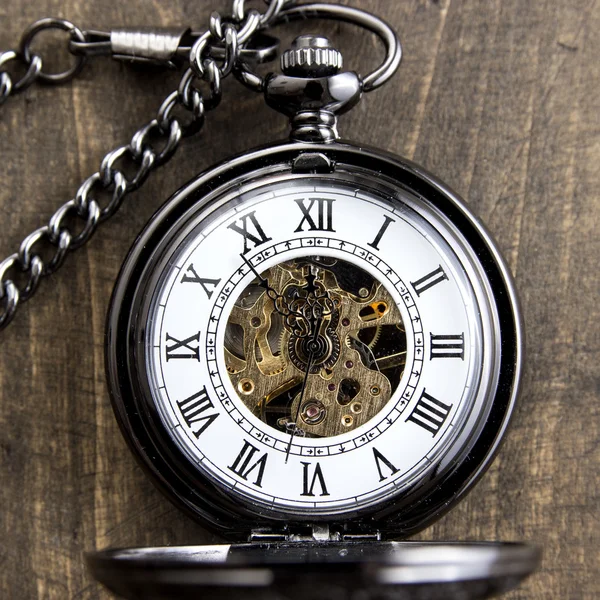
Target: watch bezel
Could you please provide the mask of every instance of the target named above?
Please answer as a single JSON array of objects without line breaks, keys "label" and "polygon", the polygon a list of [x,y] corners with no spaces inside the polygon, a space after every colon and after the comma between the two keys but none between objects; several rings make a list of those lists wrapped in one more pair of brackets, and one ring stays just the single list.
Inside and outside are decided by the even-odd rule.
[{"label": "watch bezel", "polygon": [[243,176],[250,178],[290,169],[299,154],[309,152],[323,154],[334,164],[371,172],[390,179],[424,198],[450,219],[476,253],[488,281],[499,318],[502,344],[498,384],[488,417],[469,450],[435,482],[420,482],[400,497],[385,501],[347,518],[334,518],[328,525],[343,532],[379,531],[384,536],[408,536],[422,529],[444,514],[470,490],[492,461],[507,427],[517,398],[523,358],[523,332],[517,297],[510,273],[490,235],[457,195],[417,165],[380,151],[345,143],[323,144],[284,143],[253,151],[229,160],[198,176],[176,192],[154,216],[136,240],[123,265],[114,290],[107,321],[106,367],[110,394],[119,425],[133,452],[161,491],[174,503],[200,521],[230,538],[239,539],[256,529],[286,529],[305,526],[306,520],[286,520],[280,515],[274,517],[263,510],[240,503],[194,469],[164,429],[153,407],[139,371],[139,357],[143,344],[144,326],[136,321],[145,284],[151,275],[148,268],[156,249],[178,230],[176,225],[186,220],[189,211],[198,211],[206,197]]}]

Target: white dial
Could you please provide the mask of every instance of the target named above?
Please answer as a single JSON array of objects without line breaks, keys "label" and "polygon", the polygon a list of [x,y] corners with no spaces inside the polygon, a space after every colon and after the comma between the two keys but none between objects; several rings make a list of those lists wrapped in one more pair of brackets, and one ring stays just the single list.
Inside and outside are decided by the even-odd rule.
[{"label": "white dial", "polygon": [[438,467],[464,429],[485,418],[487,394],[494,383],[498,339],[494,336],[496,316],[490,306],[477,261],[450,221],[408,192],[391,198],[375,188],[338,179],[313,177],[281,179],[235,191],[220,200],[218,209],[198,215],[163,264],[151,298],[146,339],[146,365],[153,402],[173,441],[202,474],[246,502],[292,515],[322,516],[353,513],[397,493]]}]

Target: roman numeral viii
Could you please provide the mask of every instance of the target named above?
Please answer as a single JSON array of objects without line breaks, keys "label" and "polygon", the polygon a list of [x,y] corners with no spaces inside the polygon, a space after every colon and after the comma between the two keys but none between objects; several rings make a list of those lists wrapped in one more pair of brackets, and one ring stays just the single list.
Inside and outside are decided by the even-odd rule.
[{"label": "roman numeral viii", "polygon": [[244,480],[248,480],[248,477],[254,472],[256,476],[254,483],[257,487],[261,487],[263,477],[268,456],[266,453],[253,462],[255,455],[260,451],[246,440],[244,440],[244,444],[242,449],[232,465],[227,467]]},{"label": "roman numeral viii", "polygon": [[422,394],[411,414],[406,420],[413,422],[429,432],[434,436],[438,433],[450,412],[452,405],[448,405],[428,394],[423,390]]},{"label": "roman numeral viii", "polygon": [[[209,300],[213,293],[215,287],[220,283],[220,279],[215,279],[203,278],[198,275],[195,269],[193,264],[190,264],[186,271],[183,275],[181,281],[183,283],[195,283],[201,285]],[[212,289],[209,289],[209,285]]]},{"label": "roman numeral viii", "polygon": [[419,296],[424,292],[429,289],[445,280],[449,280],[441,265],[439,267],[411,284],[418,296]]},{"label": "roman numeral viii", "polygon": [[303,468],[303,491],[302,496],[307,496],[314,497],[315,485],[318,483],[321,490],[320,496],[327,496],[329,495],[321,468],[320,463],[317,463],[313,473],[312,478],[310,477],[311,463],[306,462],[302,462]]},{"label": "roman numeral viii", "polygon": [[200,331],[187,338],[180,340],[166,333],[166,359],[167,361],[175,359],[194,359],[198,361],[200,360],[199,353]]},{"label": "roman numeral viii", "polygon": [[[302,232],[305,221],[309,227],[309,230],[314,231],[318,230],[334,232],[332,224],[332,216],[334,199],[308,199],[309,203],[306,207],[304,198],[295,200],[302,213],[303,217],[295,232]],[[315,212],[312,208],[316,208],[316,223],[313,217]]]},{"label": "roman numeral viii", "polygon": [[241,224],[233,223],[228,226],[228,228],[243,236],[244,240],[244,248],[243,253],[246,254],[251,248],[248,246],[249,242],[253,244],[253,247],[256,247],[272,239],[272,238],[266,236],[261,226],[257,220],[255,214],[255,210],[240,218]]},{"label": "roman numeral viii", "polygon": [[214,406],[207,393],[204,386],[199,392],[182,401],[177,401],[178,407],[186,423],[197,438],[206,430],[220,414],[214,410]]},{"label": "roman numeral viii", "polygon": [[456,335],[438,335],[430,334],[430,359],[439,358],[459,358],[464,361],[464,334],[463,333]]}]

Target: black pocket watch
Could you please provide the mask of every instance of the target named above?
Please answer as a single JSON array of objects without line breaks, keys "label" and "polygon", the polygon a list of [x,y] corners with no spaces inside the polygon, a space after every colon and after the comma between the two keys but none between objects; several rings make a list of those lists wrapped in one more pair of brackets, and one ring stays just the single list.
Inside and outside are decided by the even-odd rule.
[{"label": "black pocket watch", "polygon": [[[107,323],[106,362],[109,388],[117,420],[134,454],[157,486],[177,507],[231,541],[229,545],[111,550],[88,555],[93,574],[115,592],[131,598],[188,597],[301,598],[481,598],[513,587],[538,565],[538,550],[523,544],[448,544],[399,541],[429,525],[463,498],[489,466],[507,428],[518,393],[523,361],[523,325],[511,276],[492,238],[459,197],[421,167],[387,153],[339,140],[336,116],[351,109],[364,93],[381,86],[397,69],[402,53],[392,28],[371,14],[334,4],[284,6],[274,1],[271,24],[296,18],[332,18],[354,23],[373,31],[385,44],[388,56],[379,68],[365,78],[343,68],[341,55],[324,36],[302,35],[281,57],[281,73],[261,78],[242,62],[245,41],[231,23],[212,22],[210,32],[193,43],[190,60],[200,57],[217,32],[226,42],[219,57],[247,86],[262,91],[268,105],[291,118],[291,140],[252,151],[226,161],[193,179],[164,204],[138,237],[123,266],[114,291]],[[216,80],[213,63],[199,61],[196,68]],[[182,92],[193,105],[196,92],[188,80]],[[168,99],[161,116],[169,118],[175,102]],[[102,165],[110,171],[116,154]]]}]

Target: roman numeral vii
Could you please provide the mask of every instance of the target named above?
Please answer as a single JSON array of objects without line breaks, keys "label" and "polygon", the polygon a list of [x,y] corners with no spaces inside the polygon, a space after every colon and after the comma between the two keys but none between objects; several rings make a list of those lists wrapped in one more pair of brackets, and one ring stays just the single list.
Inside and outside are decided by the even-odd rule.
[{"label": "roman numeral vii", "polygon": [[268,456],[266,453],[255,460],[255,455],[260,451],[246,440],[244,440],[244,444],[240,452],[232,465],[227,467],[244,480],[248,480],[249,476],[254,473],[256,477],[253,484],[260,488],[264,474]]}]

